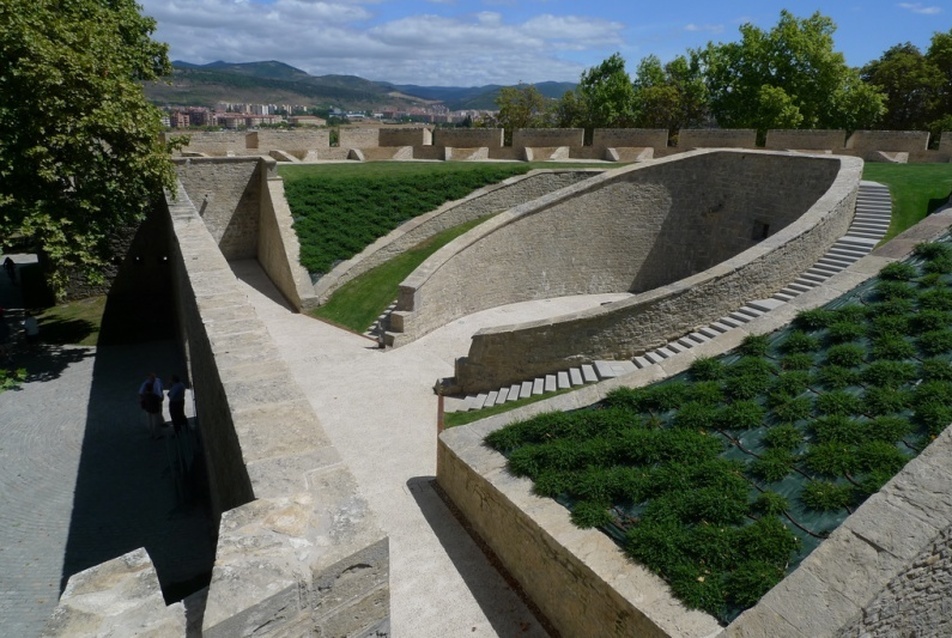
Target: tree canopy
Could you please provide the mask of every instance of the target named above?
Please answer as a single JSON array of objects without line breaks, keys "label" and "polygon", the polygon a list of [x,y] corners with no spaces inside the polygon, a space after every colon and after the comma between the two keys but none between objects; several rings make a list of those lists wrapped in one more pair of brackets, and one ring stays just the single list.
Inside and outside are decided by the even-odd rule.
[{"label": "tree canopy", "polygon": [[70,274],[80,273],[95,279],[108,257],[110,234],[142,217],[162,187],[172,186],[174,173],[167,150],[159,142],[161,123],[159,111],[147,102],[140,83],[171,73],[166,46],[151,39],[156,23],[140,14],[134,0],[4,0],[0,5],[0,242],[27,241],[47,260],[53,290],[60,295]]},{"label": "tree canopy", "polygon": [[741,41],[722,44],[711,44],[695,54],[703,66],[712,113],[719,125],[726,128],[755,128],[762,132],[770,128],[844,128],[849,130],[873,127],[884,111],[883,99],[878,89],[862,82],[857,71],[847,65],[842,54],[834,51],[832,35],[836,27],[831,19],[816,12],[807,19],[798,19],[787,11],[781,11],[779,23],[767,32],[749,23],[740,27]]}]

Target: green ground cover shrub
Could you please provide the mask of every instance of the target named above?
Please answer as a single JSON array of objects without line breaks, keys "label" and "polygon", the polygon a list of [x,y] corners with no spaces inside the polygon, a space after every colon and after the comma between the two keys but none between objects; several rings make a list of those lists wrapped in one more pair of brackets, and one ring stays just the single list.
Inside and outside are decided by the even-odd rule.
[{"label": "green ground cover shrub", "polygon": [[431,163],[375,162],[356,166],[336,164],[281,167],[280,174],[284,178],[286,197],[294,219],[294,228],[301,244],[301,263],[310,273],[327,273],[337,261],[349,259],[405,221],[435,209],[446,202],[462,198],[478,189],[530,171],[531,165],[515,163]]},{"label": "green ground cover shrub", "polygon": [[[703,609],[727,623],[792,569],[865,498],[874,493],[952,421],[952,349],[945,349],[950,281],[930,276],[927,266],[949,253],[923,245],[914,259],[837,300],[839,307],[801,313],[782,334],[747,338],[736,351],[715,359],[698,359],[686,373],[649,387],[615,389],[599,408],[572,412],[572,420],[547,415],[534,427],[534,419],[498,430],[486,442],[510,457],[510,470],[536,482],[536,492],[557,498],[571,510],[574,521],[606,530],[634,558],[662,576],[685,604]],[[613,426],[595,425],[605,410],[631,414],[612,418]],[[587,436],[599,438],[598,446],[582,445]],[[621,447],[618,453],[604,448],[613,442]],[[541,462],[551,456],[556,462],[551,468]],[[538,446],[553,446],[550,452],[537,451]],[[570,438],[559,444],[559,432]]]}]

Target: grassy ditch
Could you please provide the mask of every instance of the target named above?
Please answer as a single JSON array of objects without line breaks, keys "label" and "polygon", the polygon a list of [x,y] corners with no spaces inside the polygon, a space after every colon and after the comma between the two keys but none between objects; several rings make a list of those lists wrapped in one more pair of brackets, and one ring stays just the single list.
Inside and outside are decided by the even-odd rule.
[{"label": "grassy ditch", "polygon": [[309,314],[358,332],[364,332],[397,297],[399,284],[427,258],[440,248],[488,218],[484,217],[446,230],[428,239],[407,251],[346,283],[337,290],[326,303]]},{"label": "grassy ditch", "polygon": [[889,230],[883,241],[888,240],[919,222],[923,218],[936,210],[947,201],[952,190],[952,164],[909,164],[865,163],[863,179],[879,182],[888,186],[891,194],[893,205],[892,219]]},{"label": "grassy ditch", "polygon": [[865,499],[874,493],[952,421],[952,247],[946,243],[920,245],[913,260],[886,266],[877,278],[823,308],[801,313],[789,328],[773,334],[749,337],[738,350],[722,357],[697,360],[687,373],[649,387],[615,390],[603,403],[589,410],[547,414],[499,429],[486,442],[506,456],[511,473],[532,479],[535,493],[557,499],[570,509],[572,520],[581,527],[598,527],[613,537],[631,557],[663,577],[686,606],[705,610],[726,623],[757,602]]}]

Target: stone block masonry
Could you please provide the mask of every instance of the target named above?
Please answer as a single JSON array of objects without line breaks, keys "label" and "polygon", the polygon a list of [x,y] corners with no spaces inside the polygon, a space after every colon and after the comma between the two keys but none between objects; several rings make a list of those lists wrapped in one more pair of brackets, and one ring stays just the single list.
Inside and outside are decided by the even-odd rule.
[{"label": "stone block masonry", "polygon": [[267,625],[270,631],[289,635],[316,631],[323,635],[364,635],[386,625],[389,614],[389,543],[326,435],[246,297],[183,187],[169,206],[174,231],[172,258],[180,301],[180,324],[184,327],[198,418],[203,432],[213,505],[221,517],[217,554],[205,610],[203,636],[251,636]]},{"label": "stone block masonry", "polygon": [[635,128],[613,129],[598,129],[594,129],[592,145],[598,152],[608,148],[644,148],[663,149],[668,146],[668,129],[641,129]]},{"label": "stone block masonry", "polygon": [[540,147],[541,148],[582,146],[584,138],[584,129],[518,129],[513,132],[512,147],[516,149]]},{"label": "stone block masonry", "polygon": [[929,133],[925,131],[876,131],[860,130],[853,133],[846,142],[846,148],[857,153],[863,153],[880,151],[887,152],[900,152],[915,153],[925,151],[928,145]]},{"label": "stone block masonry", "polygon": [[697,148],[756,148],[756,130],[752,129],[681,129],[679,133],[677,147],[686,150]]},{"label": "stone block masonry", "polygon": [[499,128],[449,129],[438,128],[433,133],[433,145],[438,146],[460,148],[476,148],[480,147],[499,148],[503,146],[503,140],[504,130]]},{"label": "stone block masonry", "polygon": [[819,151],[826,150],[837,152],[844,148],[847,135],[845,130],[793,129],[772,129],[767,132],[765,145],[767,149],[780,150],[815,150]]}]

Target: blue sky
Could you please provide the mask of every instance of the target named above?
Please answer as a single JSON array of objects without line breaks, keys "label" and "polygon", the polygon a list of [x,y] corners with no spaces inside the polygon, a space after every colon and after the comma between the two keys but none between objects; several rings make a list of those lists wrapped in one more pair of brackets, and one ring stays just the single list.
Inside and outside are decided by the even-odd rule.
[{"label": "blue sky", "polygon": [[155,38],[170,44],[171,58],[200,64],[220,60],[232,62],[279,60],[316,75],[349,74],[372,80],[432,86],[473,86],[548,81],[578,81],[580,74],[618,51],[632,74],[642,58],[652,53],[665,61],[710,42],[737,41],[739,25],[749,22],[766,30],[776,24],[783,8],[802,18],[819,11],[836,22],[835,47],[851,66],[862,66],[896,44],[910,42],[925,51],[933,34],[952,30],[952,0],[909,2],[885,0],[826,0],[818,2],[755,0],[707,1],[550,0],[140,0],[144,13],[158,20]]}]

